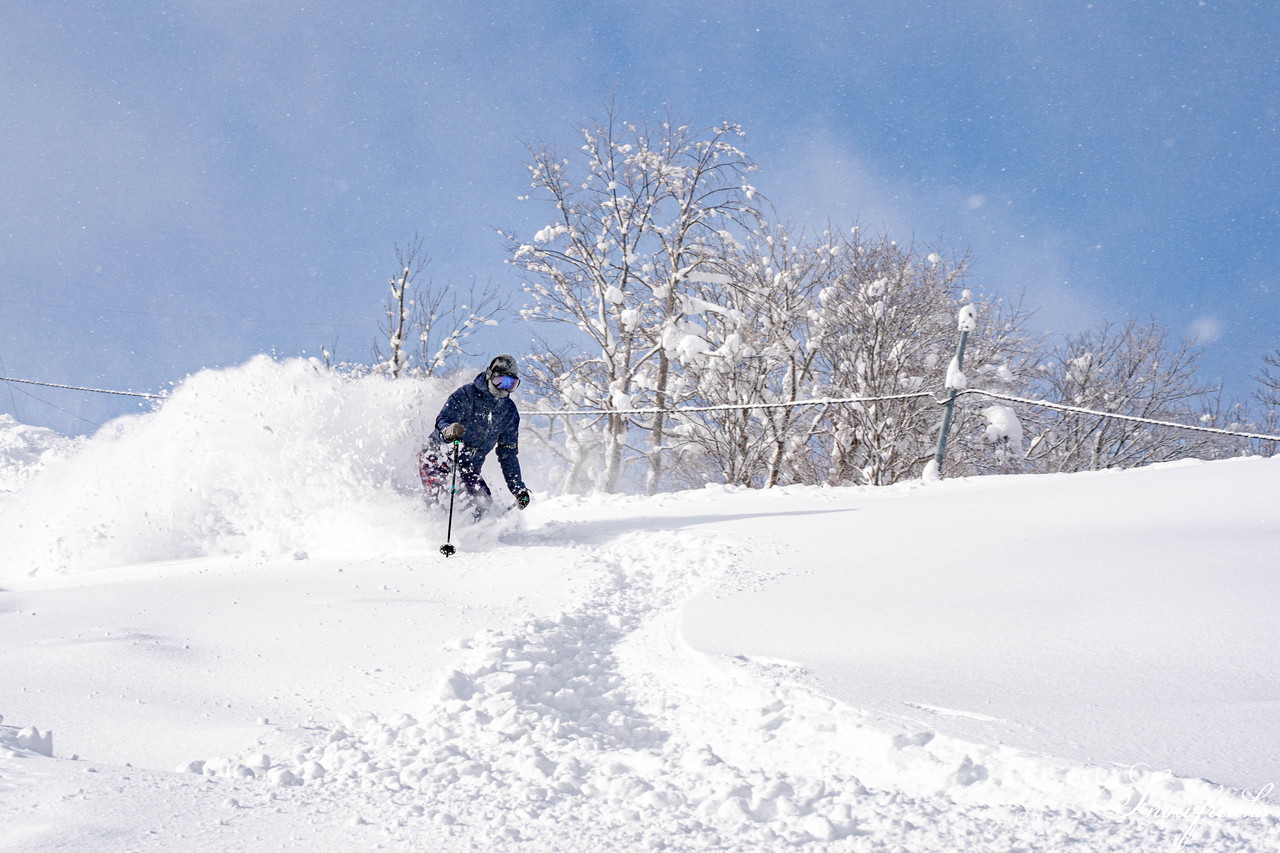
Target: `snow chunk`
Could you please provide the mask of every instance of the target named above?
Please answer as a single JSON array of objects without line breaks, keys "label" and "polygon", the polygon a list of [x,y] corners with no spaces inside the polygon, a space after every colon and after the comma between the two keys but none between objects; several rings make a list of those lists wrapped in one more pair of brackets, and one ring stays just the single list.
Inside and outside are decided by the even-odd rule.
[{"label": "snow chunk", "polygon": [[1093,354],[1086,352],[1076,358],[1068,360],[1068,365],[1066,373],[1066,379],[1070,382],[1078,384],[1083,384],[1088,380],[1093,364]]},{"label": "snow chunk", "polygon": [[985,437],[986,441],[997,444],[1003,444],[1012,450],[1021,451],[1023,439],[1023,431],[1022,426],[1013,409],[1003,405],[993,405],[983,409],[982,414],[987,422]]},{"label": "snow chunk", "polygon": [[612,409],[616,411],[626,411],[631,409],[633,405],[631,395],[620,389],[615,389],[612,393],[610,399]]},{"label": "snow chunk", "polygon": [[946,377],[945,387],[949,390],[954,390],[958,391],[963,390],[967,387],[967,379],[961,368],[958,357],[953,357],[948,367]]},{"label": "snow chunk", "polygon": [[28,727],[23,729],[18,733],[16,741],[18,748],[49,757],[53,757],[53,746],[52,731],[41,731],[34,727]]},{"label": "snow chunk", "polygon": [[553,224],[545,227],[537,232],[534,237],[534,241],[538,243],[547,243],[568,232],[569,229],[564,224]]},{"label": "snow chunk", "polygon": [[977,317],[977,311],[974,305],[965,305],[959,310],[957,320],[958,326],[958,330],[962,332],[971,332],[976,329]]},{"label": "snow chunk", "polygon": [[282,767],[273,767],[267,773],[267,778],[270,783],[281,787],[288,787],[302,785],[303,781],[299,778],[289,769]]},{"label": "snow chunk", "polygon": [[708,344],[703,338],[695,334],[690,334],[680,338],[674,349],[680,358],[687,362],[693,362],[707,352]]},{"label": "snow chunk", "polygon": [[440,691],[441,699],[467,701],[475,694],[475,686],[467,674],[455,669],[444,678]]},{"label": "snow chunk", "polygon": [[983,765],[975,764],[970,756],[966,755],[953,776],[955,783],[961,786],[968,786],[986,780],[989,774]]}]

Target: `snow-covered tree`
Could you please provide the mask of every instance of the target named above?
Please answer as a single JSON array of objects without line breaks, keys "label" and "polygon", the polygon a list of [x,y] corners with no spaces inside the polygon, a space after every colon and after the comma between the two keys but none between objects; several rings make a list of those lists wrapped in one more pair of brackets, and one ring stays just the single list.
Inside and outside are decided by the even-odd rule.
[{"label": "snow-covered tree", "polygon": [[412,327],[418,343],[417,374],[425,376],[433,376],[442,373],[461,356],[474,357],[478,354],[467,349],[470,339],[483,328],[500,325],[497,319],[510,309],[510,301],[491,285],[480,285],[473,281],[464,291],[452,284],[440,289],[428,287],[420,294],[415,306]]},{"label": "snow-covered tree", "polygon": [[395,378],[402,376],[408,368],[410,355],[405,345],[405,337],[414,304],[410,291],[412,284],[427,262],[420,238],[416,238],[406,250],[397,244],[396,251],[399,272],[389,282],[391,289],[386,308],[386,325],[381,328],[387,339],[388,352],[384,355],[380,347],[375,345],[374,354],[375,368]]},{"label": "snow-covered tree", "polygon": [[[924,258],[913,247],[901,245],[885,236],[870,237],[857,227],[833,240],[838,262],[833,277],[819,294],[820,312],[815,334],[824,360],[825,396],[878,398],[940,389],[941,380],[956,343],[955,320],[959,286],[968,263],[948,261],[933,253]],[[937,425],[937,408],[924,399],[901,399],[839,405],[830,409],[826,480],[834,484],[888,484],[907,477],[931,455],[931,437]]]},{"label": "snow-covered tree", "polygon": [[[587,493],[595,488],[599,460],[603,458],[604,437],[596,422],[584,417],[541,414],[522,418],[521,429],[537,442],[558,461],[562,476],[558,491],[578,494]],[[559,411],[565,409],[565,395],[572,399],[582,396],[582,392],[567,386],[565,378],[573,375],[582,352],[574,345],[551,346],[543,344],[535,355],[525,358],[522,365],[521,410],[527,414],[537,411]]]},{"label": "snow-covered tree", "polygon": [[717,308],[696,298],[691,281],[715,264],[723,237],[756,221],[756,194],[747,177],[756,168],[739,147],[742,129],[726,123],[701,131],[668,119],[653,126],[623,122],[610,107],[603,121],[580,127],[582,146],[569,158],[547,146],[530,148],[529,170],[535,195],[555,208],[551,221],[527,240],[508,233],[510,262],[525,273],[530,302],[523,313],[529,319],[570,325],[585,344],[579,358],[546,362],[546,382],[564,404],[600,410],[604,456],[596,486],[608,491],[617,490],[628,455],[628,441],[637,430],[648,431],[647,447],[640,453],[647,462],[646,490],[653,493],[661,481],[668,448],[668,416],[662,413],[640,417],[623,413],[632,408],[670,409],[688,397],[681,366],[700,357],[705,349],[706,315]]},{"label": "snow-covered tree", "polygon": [[[826,245],[780,225],[764,226],[740,241],[726,241],[715,269],[692,277],[699,298],[716,309],[705,312],[707,346],[701,357],[686,362],[687,383],[693,400],[702,405],[730,407],[736,404],[778,404],[796,401],[812,394],[819,360],[812,331],[816,318],[816,294],[832,270],[833,256]],[[723,408],[683,418],[677,428],[682,448],[695,451],[714,477],[739,485],[766,486],[796,480],[796,456],[808,456],[807,440],[812,412],[798,407],[762,406],[751,408]]]},{"label": "snow-covered tree", "polygon": [[387,300],[385,325],[381,328],[387,342],[386,353],[379,344],[374,346],[374,370],[392,377],[436,375],[460,355],[471,355],[465,348],[469,339],[483,327],[497,325],[496,318],[509,309],[508,303],[492,286],[480,287],[473,283],[465,292],[450,284],[440,288],[429,282],[422,286],[417,283],[418,276],[429,262],[420,237],[416,237],[408,247],[396,246],[398,272],[389,280],[391,291]]},{"label": "snow-covered tree", "polygon": [[[1261,413],[1244,401],[1225,398],[1221,389],[1199,400],[1200,414],[1197,421],[1200,425],[1240,433],[1277,434],[1273,410],[1264,409]],[[1211,442],[1202,442],[1197,449],[1197,458],[1216,459],[1252,455],[1274,455],[1280,443],[1245,437],[1213,434]],[[1268,413],[1273,417],[1268,424]]]},{"label": "snow-covered tree", "polygon": [[[1258,384],[1253,396],[1263,409],[1253,421],[1254,429],[1250,430],[1270,435],[1280,434],[1280,349],[1263,356],[1263,366],[1254,379]],[[1273,455],[1280,451],[1280,443],[1272,441],[1254,441],[1251,448],[1253,452],[1263,455]]]},{"label": "snow-covered tree", "polygon": [[[830,241],[837,260],[832,279],[820,292],[815,344],[823,359],[824,397],[894,398],[832,406],[827,413],[826,482],[884,485],[918,475],[934,453],[941,414],[933,395],[942,392],[954,371],[947,369],[955,355],[958,337],[956,317],[963,305],[972,318],[964,373],[980,375],[987,390],[1013,390],[1033,348],[1022,326],[1027,316],[1017,307],[1009,311],[1001,301],[976,298],[964,285],[970,261],[898,243],[885,234],[873,238],[857,228]],[[961,437],[977,431],[978,410],[957,405],[949,467],[970,463],[969,457],[990,456],[990,449]],[[928,396],[903,397],[932,391]]]},{"label": "snow-covered tree", "polygon": [[1258,374],[1254,378],[1259,386],[1254,395],[1258,402],[1268,409],[1280,409],[1280,349],[1263,356],[1263,366]]},{"label": "snow-covered tree", "polygon": [[[1144,324],[1132,318],[1121,326],[1109,321],[1070,337],[1052,352],[1039,377],[1042,394],[1047,401],[1147,419],[1193,424],[1201,423],[1206,402],[1215,389],[1200,382],[1197,373],[1201,352],[1190,340],[1172,341],[1167,330],[1154,320]],[[1075,471],[1131,467],[1182,458],[1212,456],[1221,440],[1209,434],[1097,416],[1066,413],[1055,417],[1033,441],[1030,453],[1049,471]]]},{"label": "snow-covered tree", "polygon": [[[705,276],[705,297],[726,309],[709,313],[707,357],[688,367],[689,384],[701,404],[726,406],[735,402],[776,404],[816,398],[917,396],[911,398],[807,407],[724,408],[686,419],[680,434],[723,481],[756,486],[785,482],[888,483],[916,475],[933,452],[940,414],[930,391],[940,391],[957,342],[955,318],[959,305],[985,319],[971,334],[968,363],[989,390],[1019,390],[1014,372],[1024,374],[1036,348],[1020,327],[1026,315],[985,299],[973,304],[971,295],[959,287],[966,264],[895,243],[887,236],[869,237],[860,229],[807,236],[776,226],[758,231],[734,249],[726,248],[724,274]],[[996,449],[975,441],[958,441],[951,458],[974,456],[966,471],[1017,469],[1006,444]],[[965,429],[979,415],[963,410],[958,425]]]}]

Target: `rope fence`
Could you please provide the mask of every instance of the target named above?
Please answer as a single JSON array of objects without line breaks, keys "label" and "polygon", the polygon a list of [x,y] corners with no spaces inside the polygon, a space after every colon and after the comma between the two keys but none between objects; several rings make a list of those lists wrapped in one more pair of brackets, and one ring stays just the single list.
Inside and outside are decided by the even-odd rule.
[{"label": "rope fence", "polygon": [[1229,430],[1220,428],[1179,423],[1116,413],[1103,412],[1065,404],[1053,403],[1042,399],[1036,400],[977,389],[967,389],[957,392],[957,396],[967,394],[973,394],[1016,403],[1078,414],[1179,429],[1268,441],[1280,441],[1280,436]]},{"label": "rope fence", "polygon": [[[741,403],[663,408],[655,407],[611,410],[599,409],[580,409],[562,410],[528,409],[521,413],[523,417],[600,417],[614,415],[676,415],[727,411],[855,404],[927,398],[939,404],[947,402],[931,392],[912,392],[899,394],[749,403]],[[1193,425],[1098,410],[979,389],[956,390],[956,396],[974,394],[1008,402],[1083,415],[1249,439],[1280,442],[1280,436],[1197,425]],[[10,382],[68,390],[152,399],[164,399],[164,395],[66,385],[0,376],[0,382]]]},{"label": "rope fence", "polygon": [[522,417],[542,415],[547,417],[568,416],[647,415],[697,413],[759,409],[768,409],[860,403],[935,397],[931,392],[915,392],[901,394],[867,397],[821,398],[806,400],[771,402],[723,404],[700,406],[683,406],[672,408],[643,408],[610,410],[596,409],[561,410],[528,409],[521,412]]},{"label": "rope fence", "polygon": [[124,396],[152,399],[163,399],[164,395],[151,394],[147,393],[93,388],[58,384],[8,377],[0,377],[0,382],[11,382],[50,388]]},{"label": "rope fence", "polygon": [[[866,403],[912,399],[928,398],[942,406],[948,401],[932,392],[915,392],[893,395],[845,397],[773,402],[745,403],[663,408],[548,410],[544,409],[525,409],[520,416],[571,417],[585,416],[683,414],[736,410],[768,409]],[[1179,429],[1268,441],[1280,441],[1280,435],[1272,435],[1181,423],[1089,409],[1082,407],[1055,403],[1042,399],[1033,399],[979,389],[956,390],[956,396],[974,394],[1004,401],[1084,415]]]}]

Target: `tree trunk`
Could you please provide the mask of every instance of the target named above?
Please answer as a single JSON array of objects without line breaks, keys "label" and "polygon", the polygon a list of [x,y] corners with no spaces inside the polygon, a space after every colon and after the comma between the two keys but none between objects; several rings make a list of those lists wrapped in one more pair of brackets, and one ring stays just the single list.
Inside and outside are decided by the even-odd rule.
[{"label": "tree trunk", "polygon": [[611,494],[616,492],[621,475],[625,433],[626,415],[610,414],[606,428],[605,463],[601,484],[602,490]]},{"label": "tree trunk", "polygon": [[649,456],[649,469],[646,481],[646,494],[652,495],[657,493],[662,475],[663,449],[665,430],[667,400],[666,389],[668,384],[670,371],[670,361],[665,352],[661,350],[658,354],[659,362],[655,400],[655,406],[659,411],[654,415]]}]

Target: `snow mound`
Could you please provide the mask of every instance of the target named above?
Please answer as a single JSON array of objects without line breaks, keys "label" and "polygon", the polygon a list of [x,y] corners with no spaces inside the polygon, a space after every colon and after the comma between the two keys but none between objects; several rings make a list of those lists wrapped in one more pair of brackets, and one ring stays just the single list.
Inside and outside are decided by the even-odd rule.
[{"label": "snow mound", "polygon": [[188,378],[154,412],[118,419],[78,445],[77,452],[46,459],[59,443],[29,430],[3,429],[5,471],[24,471],[22,488],[3,498],[0,537],[7,544],[0,558],[0,577],[53,572],[75,572],[125,564],[211,555],[369,555],[421,544],[411,532],[424,528],[415,495],[415,454],[422,445],[432,414],[447,390],[443,384],[336,375],[314,360],[256,358],[233,369],[203,371]]}]

